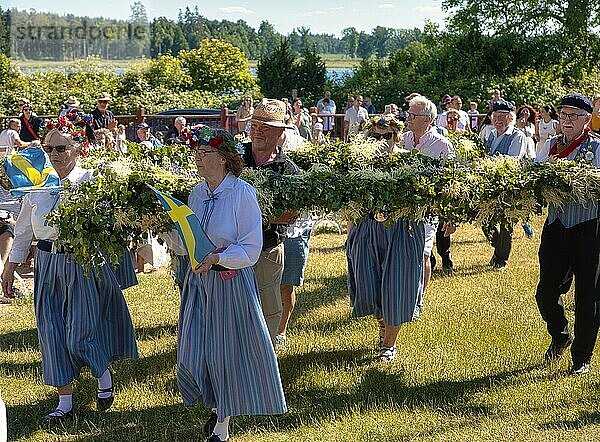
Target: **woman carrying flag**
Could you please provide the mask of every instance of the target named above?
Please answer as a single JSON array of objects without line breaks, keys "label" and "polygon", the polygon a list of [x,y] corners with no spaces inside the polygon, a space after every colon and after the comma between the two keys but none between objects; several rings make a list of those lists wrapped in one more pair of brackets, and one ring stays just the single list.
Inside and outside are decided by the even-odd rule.
[{"label": "woman carrying flag", "polygon": [[[57,387],[59,400],[56,410],[43,417],[49,421],[59,421],[72,415],[72,383],[84,366],[88,366],[98,381],[97,408],[103,412],[111,406],[114,399],[112,375],[108,367],[112,360],[138,357],[134,331],[126,303],[113,271],[108,264],[94,267],[87,273],[68,251],[54,245],[57,235],[56,228],[46,223],[46,215],[58,206],[60,194],[41,188],[26,195],[23,199],[21,211],[15,225],[15,237],[12,251],[2,276],[2,290],[7,297],[12,294],[15,268],[26,259],[32,239],[38,239],[34,272],[34,304],[45,384]],[[76,161],[82,149],[86,147],[93,135],[89,119],[81,112],[72,112],[47,125],[48,132],[43,148],[48,155],[62,185],[68,182],[74,185],[93,178],[92,171],[77,167]]]},{"label": "woman carrying flag", "polygon": [[[188,266],[183,280],[178,335],[178,384],[186,406],[201,401],[213,411],[204,428],[205,434],[210,442],[226,441],[229,437],[229,418],[238,415],[270,415],[286,413],[286,407],[276,359],[259,301],[257,284],[252,266],[257,262],[262,248],[262,220],[254,188],[239,178],[243,165],[237,146],[228,133],[205,128],[184,129],[187,144],[195,150],[195,160],[198,172],[206,180],[193,189],[189,198],[189,206],[199,219],[203,230],[217,249],[205,257],[195,268]],[[172,233],[174,251],[180,255],[186,253],[179,236]]]}]

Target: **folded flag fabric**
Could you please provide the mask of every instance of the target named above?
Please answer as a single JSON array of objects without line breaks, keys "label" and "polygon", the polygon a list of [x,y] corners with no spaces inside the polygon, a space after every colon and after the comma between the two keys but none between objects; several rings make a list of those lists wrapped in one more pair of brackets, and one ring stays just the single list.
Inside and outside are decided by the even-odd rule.
[{"label": "folded flag fabric", "polygon": [[173,222],[174,222],[190,258],[191,269],[195,269],[207,256],[215,251],[216,247],[207,235],[201,225],[200,220],[194,212],[186,205],[180,201],[158,190],[152,186],[148,185],[152,190]]},{"label": "folded flag fabric", "polygon": [[40,190],[46,188],[56,189],[60,184],[60,179],[53,167],[47,154],[40,147],[31,147],[25,149],[21,152],[9,155],[5,158],[2,168],[12,187],[11,194],[18,196],[25,194],[29,190]]}]

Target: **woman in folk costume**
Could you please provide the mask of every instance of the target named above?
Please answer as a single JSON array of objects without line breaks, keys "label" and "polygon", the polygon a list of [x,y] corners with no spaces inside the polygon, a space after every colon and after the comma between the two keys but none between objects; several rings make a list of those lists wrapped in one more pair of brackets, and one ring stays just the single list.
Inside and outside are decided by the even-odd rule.
[{"label": "woman in folk costume", "polygon": [[[45,216],[60,204],[60,193],[42,191],[28,194],[23,199],[21,211],[15,225],[15,239],[9,259],[2,276],[2,288],[5,294],[11,294],[14,271],[18,264],[25,261],[33,238],[38,239],[34,272],[34,304],[45,384],[57,387],[59,399],[56,409],[43,418],[49,421],[58,421],[72,415],[72,383],[85,365],[98,380],[97,403],[98,410],[107,410],[112,404],[114,399],[112,374],[109,369],[109,363],[114,360],[128,358],[137,358],[138,354],[131,318],[124,298],[111,266],[107,264],[91,268],[88,273],[75,260],[70,252],[54,245],[58,234],[55,227],[48,225]],[[76,184],[93,178],[92,171],[76,166],[77,158],[93,136],[89,117],[80,112],[72,112],[47,125],[48,132],[43,146],[62,184],[66,182]]]},{"label": "woman in folk costume", "polygon": [[[371,214],[349,231],[347,243],[348,277],[348,284],[353,316],[360,317],[374,315],[379,324],[379,359],[383,361],[393,361],[396,356],[396,340],[401,325],[417,318],[421,312],[418,303],[422,296],[423,284],[423,255],[425,240],[423,223],[400,219],[387,228],[380,214]],[[398,145],[401,139],[401,125],[392,114],[374,119],[367,123],[367,137],[382,140],[384,155],[399,150]]]},{"label": "woman in folk costume", "polygon": [[[227,133],[206,128],[192,128],[185,131],[187,143],[194,149],[198,173],[206,179],[193,189],[189,198],[189,206],[201,221],[201,225],[217,249],[193,270],[188,264],[183,280],[178,335],[178,384],[186,406],[201,401],[213,411],[204,428],[205,434],[211,442],[227,441],[229,437],[229,418],[238,415],[268,415],[281,414],[287,411],[276,359],[259,301],[257,284],[252,266],[257,262],[262,248],[262,219],[254,188],[239,178],[243,163],[235,143]],[[170,236],[174,251],[179,255],[186,253],[179,238],[173,231]]]}]

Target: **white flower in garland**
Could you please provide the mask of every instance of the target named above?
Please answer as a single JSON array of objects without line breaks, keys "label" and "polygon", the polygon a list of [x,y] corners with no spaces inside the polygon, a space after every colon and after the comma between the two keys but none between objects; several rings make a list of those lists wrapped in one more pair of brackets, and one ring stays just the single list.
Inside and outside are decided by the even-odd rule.
[{"label": "white flower in garland", "polygon": [[590,163],[593,162],[594,158],[595,158],[594,153],[590,150],[585,153],[585,160]]}]

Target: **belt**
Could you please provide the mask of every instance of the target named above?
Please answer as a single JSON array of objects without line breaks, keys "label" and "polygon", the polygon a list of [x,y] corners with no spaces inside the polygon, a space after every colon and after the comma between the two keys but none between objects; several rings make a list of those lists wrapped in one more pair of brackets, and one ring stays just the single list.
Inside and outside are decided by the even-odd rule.
[{"label": "belt", "polygon": [[53,243],[52,241],[42,240],[38,240],[37,245],[37,249],[38,249],[45,252],[52,253],[52,252],[57,253],[63,254],[65,253],[69,253],[72,251],[67,250],[66,251],[64,247],[57,247],[53,252]]}]

